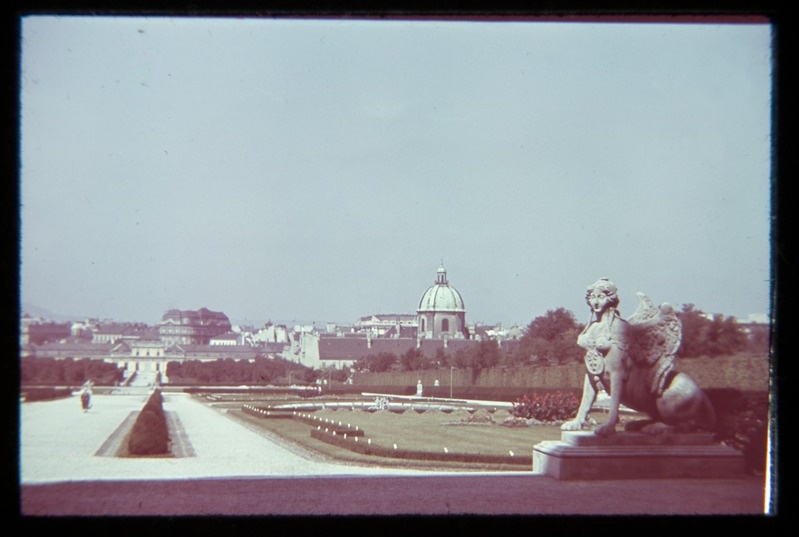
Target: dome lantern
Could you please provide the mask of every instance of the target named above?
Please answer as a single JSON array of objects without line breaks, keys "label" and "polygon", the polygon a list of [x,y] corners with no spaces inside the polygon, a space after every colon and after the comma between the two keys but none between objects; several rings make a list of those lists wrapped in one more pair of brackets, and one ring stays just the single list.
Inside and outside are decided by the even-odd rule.
[{"label": "dome lantern", "polygon": [[448,285],[446,269],[444,268],[443,264],[438,268],[437,273],[436,284],[441,285]]}]

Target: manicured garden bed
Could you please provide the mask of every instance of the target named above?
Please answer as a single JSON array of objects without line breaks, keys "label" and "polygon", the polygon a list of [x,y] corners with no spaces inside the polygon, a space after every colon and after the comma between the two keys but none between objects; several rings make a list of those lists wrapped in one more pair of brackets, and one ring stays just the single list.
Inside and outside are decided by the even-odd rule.
[{"label": "manicured garden bed", "polygon": [[[552,415],[552,403],[566,398],[571,408],[575,403],[570,393],[546,392],[523,399],[517,410],[529,411],[538,406],[556,420],[550,425],[519,426],[524,419],[508,420],[507,427],[500,425],[513,415],[512,409],[481,408],[477,410],[465,408],[449,413],[433,410],[397,413],[388,410],[366,411],[366,407],[329,405],[312,411],[299,411],[291,416],[297,424],[276,426],[275,419],[261,421],[260,425],[281,435],[293,436],[292,440],[313,449],[342,454],[344,450],[378,459],[404,458],[430,462],[444,460],[467,467],[494,466],[496,460],[507,466],[511,451],[514,457],[509,463],[516,465],[522,456],[527,457],[536,443],[546,440],[559,440],[561,415]],[[753,473],[764,473],[766,461],[766,437],[768,422],[768,395],[760,392],[743,392],[735,390],[708,390],[709,394],[717,408],[718,422],[717,438],[744,453],[747,469]],[[269,406],[278,406],[286,401],[270,400],[271,405],[251,401],[250,406],[263,412],[260,417],[289,418],[290,411],[272,411]],[[605,411],[597,410],[589,416],[597,423],[602,423],[606,417]],[[642,415],[626,415],[622,420],[639,419]],[[339,401],[336,397],[319,397],[320,401]],[[369,450],[363,449],[363,440],[373,448]],[[302,423],[312,427],[312,433]],[[323,449],[322,442],[329,446]]]}]

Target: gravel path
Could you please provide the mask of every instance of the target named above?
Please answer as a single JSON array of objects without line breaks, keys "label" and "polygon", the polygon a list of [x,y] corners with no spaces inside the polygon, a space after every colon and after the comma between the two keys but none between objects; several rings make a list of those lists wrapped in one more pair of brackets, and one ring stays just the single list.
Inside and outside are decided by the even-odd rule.
[{"label": "gravel path", "polygon": [[22,484],[85,480],[172,479],[215,477],[313,476],[326,475],[387,475],[420,474],[425,472],[413,470],[353,466],[323,462],[309,454],[266,437],[185,394],[164,393],[165,412],[177,414],[195,456],[160,458],[121,458],[110,456],[97,456],[98,452],[108,455],[131,413],[140,410],[146,401],[146,396],[126,395],[94,395],[92,409],[86,413],[82,412],[77,397],[52,401],[21,404],[21,423],[20,478]]}]

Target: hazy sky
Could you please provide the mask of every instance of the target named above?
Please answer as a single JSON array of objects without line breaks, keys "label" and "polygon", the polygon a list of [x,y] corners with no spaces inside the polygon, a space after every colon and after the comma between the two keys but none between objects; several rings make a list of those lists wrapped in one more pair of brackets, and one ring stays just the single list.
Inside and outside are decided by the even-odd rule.
[{"label": "hazy sky", "polygon": [[739,317],[770,312],[771,28],[765,24],[666,24],[60,17],[37,16],[23,19],[21,87],[21,300],[60,313],[156,323],[168,308],[219,310],[234,319],[350,322],[373,313],[413,313],[442,261],[467,307],[467,322],[521,324],[562,305],[587,321],[584,287],[605,275],[619,285],[623,316],[633,314],[638,290],[656,300]]}]

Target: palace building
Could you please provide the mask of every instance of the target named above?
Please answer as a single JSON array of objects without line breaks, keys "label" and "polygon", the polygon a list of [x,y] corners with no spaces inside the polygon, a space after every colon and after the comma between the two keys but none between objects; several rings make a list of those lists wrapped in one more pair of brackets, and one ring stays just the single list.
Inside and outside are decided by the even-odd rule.
[{"label": "palace building", "polygon": [[171,309],[163,315],[159,328],[160,339],[167,346],[175,344],[186,345],[184,344],[209,345],[211,338],[231,331],[232,326],[228,318],[224,313],[211,311],[205,308],[196,311]]}]

